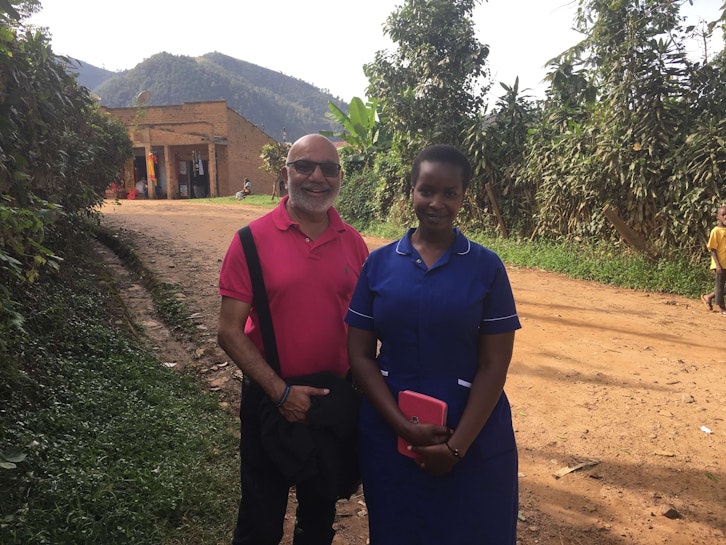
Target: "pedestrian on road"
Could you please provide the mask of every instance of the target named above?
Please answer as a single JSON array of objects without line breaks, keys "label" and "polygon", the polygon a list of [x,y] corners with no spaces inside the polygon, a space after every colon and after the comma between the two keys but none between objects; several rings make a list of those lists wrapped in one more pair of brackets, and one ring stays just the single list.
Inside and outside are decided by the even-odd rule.
[{"label": "pedestrian on road", "polygon": [[709,312],[713,310],[713,300],[718,305],[721,315],[726,316],[726,305],[724,299],[724,294],[726,282],[726,272],[723,267],[726,267],[726,206],[722,206],[718,208],[716,216],[717,224],[711,231],[707,245],[711,257],[710,262],[710,269],[714,271],[715,279],[715,290],[711,293],[702,295],[701,298]]}]

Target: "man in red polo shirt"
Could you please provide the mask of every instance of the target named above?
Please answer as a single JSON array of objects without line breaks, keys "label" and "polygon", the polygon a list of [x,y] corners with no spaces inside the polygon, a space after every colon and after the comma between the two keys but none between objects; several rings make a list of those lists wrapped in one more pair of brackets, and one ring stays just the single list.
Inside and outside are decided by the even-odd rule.
[{"label": "man in red polo shirt", "polygon": [[[342,221],[332,204],[339,193],[343,176],[337,150],[327,138],[316,133],[301,138],[292,145],[280,174],[287,182],[288,194],[273,211],[249,224],[258,252],[270,307],[280,361],[280,373],[275,372],[265,360],[258,315],[252,306],[253,291],[246,260],[239,237],[235,234],[225,257],[220,273],[219,292],[222,297],[218,331],[218,342],[244,374],[241,411],[241,474],[242,496],[232,545],[277,545],[282,538],[289,486],[262,447],[259,408],[260,397],[267,395],[288,422],[305,422],[312,396],[327,394],[327,390],[308,386],[288,385],[287,378],[328,370],[341,377],[349,370],[346,346],[347,331],[344,317],[362,265],[369,252],[359,233]],[[332,543],[335,502],[321,493],[316,479],[296,484],[298,504],[293,545],[324,545]]]}]

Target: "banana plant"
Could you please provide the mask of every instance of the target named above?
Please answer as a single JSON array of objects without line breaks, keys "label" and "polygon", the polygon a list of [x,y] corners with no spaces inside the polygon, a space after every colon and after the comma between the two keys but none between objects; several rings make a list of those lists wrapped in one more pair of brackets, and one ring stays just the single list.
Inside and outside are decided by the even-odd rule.
[{"label": "banana plant", "polygon": [[367,163],[376,152],[388,150],[391,145],[391,137],[380,118],[377,111],[378,105],[377,100],[369,100],[366,104],[360,97],[355,97],[351,100],[348,114],[331,102],[327,102],[329,111],[325,116],[343,127],[341,131],[319,131],[322,135],[343,140],[354,152],[348,157],[352,162]]}]

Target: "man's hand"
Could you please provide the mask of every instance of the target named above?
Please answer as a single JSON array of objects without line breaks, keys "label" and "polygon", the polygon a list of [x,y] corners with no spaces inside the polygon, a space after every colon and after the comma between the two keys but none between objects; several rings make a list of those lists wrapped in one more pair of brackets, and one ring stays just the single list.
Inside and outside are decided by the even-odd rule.
[{"label": "man's hand", "polygon": [[327,395],[330,390],[326,388],[317,388],[309,386],[299,385],[291,385],[289,393],[283,404],[279,409],[282,416],[289,422],[299,422],[307,425],[307,413],[311,405],[311,396],[318,396]]}]

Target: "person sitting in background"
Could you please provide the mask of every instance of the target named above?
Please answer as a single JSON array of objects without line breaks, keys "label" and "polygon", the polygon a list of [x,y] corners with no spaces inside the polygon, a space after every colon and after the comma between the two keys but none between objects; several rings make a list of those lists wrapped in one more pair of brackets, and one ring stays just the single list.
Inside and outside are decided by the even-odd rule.
[{"label": "person sitting in background", "polygon": [[235,193],[235,199],[240,200],[244,198],[248,195],[251,194],[251,188],[252,188],[250,180],[247,178],[244,179],[244,186],[242,190]]},{"label": "person sitting in background", "polygon": [[135,184],[135,188],[137,193],[137,198],[147,198],[148,194],[147,195],[148,187],[146,180],[142,178]]}]

